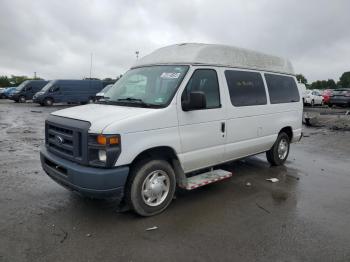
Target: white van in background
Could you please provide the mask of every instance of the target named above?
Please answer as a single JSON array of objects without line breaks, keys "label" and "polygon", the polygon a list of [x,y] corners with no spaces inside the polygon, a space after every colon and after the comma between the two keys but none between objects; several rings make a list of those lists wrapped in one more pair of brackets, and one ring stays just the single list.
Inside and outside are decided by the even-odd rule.
[{"label": "white van in background", "polygon": [[291,64],[288,60],[244,49],[227,46],[202,44],[180,44],[162,48],[141,59],[105,94],[105,98],[97,103],[65,109],[52,113],[46,121],[45,147],[41,151],[41,159],[42,165],[47,174],[61,185],[87,196],[104,198],[114,196],[121,196],[136,213],[145,216],[153,215],[161,212],[170,204],[177,186],[190,190],[200,186],[230,177],[231,173],[216,166],[220,164],[264,152],[272,165],[282,165],[287,159],[291,143],[301,139],[302,117],[302,101]]}]

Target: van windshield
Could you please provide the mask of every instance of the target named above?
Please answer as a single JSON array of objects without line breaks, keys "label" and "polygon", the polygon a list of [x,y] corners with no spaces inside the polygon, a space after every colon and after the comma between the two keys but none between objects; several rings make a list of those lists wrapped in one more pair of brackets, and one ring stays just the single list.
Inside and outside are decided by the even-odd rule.
[{"label": "van windshield", "polygon": [[44,86],[41,90],[41,92],[45,92],[51,88],[53,86],[54,82],[55,81],[52,81],[50,82]]},{"label": "van windshield", "polygon": [[189,66],[179,65],[181,66],[167,65],[161,66],[152,66],[137,68],[129,70],[126,74],[114,84],[112,88],[105,93],[105,97],[100,103],[107,103],[121,105],[144,107],[152,107],[156,108],[167,106],[170,102],[188,70]]},{"label": "van windshield", "polygon": [[18,86],[17,85],[16,90],[20,91],[27,85],[29,81],[27,80],[23,82]]}]

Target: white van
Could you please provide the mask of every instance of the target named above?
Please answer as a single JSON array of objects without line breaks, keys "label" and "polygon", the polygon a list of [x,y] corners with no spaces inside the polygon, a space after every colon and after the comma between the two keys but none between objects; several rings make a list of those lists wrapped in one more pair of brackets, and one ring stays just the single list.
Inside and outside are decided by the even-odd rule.
[{"label": "white van", "polygon": [[139,60],[105,95],[104,99],[97,103],[65,109],[52,113],[46,121],[46,145],[41,151],[42,165],[47,174],[61,185],[87,196],[103,198],[121,196],[135,212],[143,216],[150,216],[161,212],[170,204],[177,186],[189,190],[230,177],[231,173],[218,167],[219,164],[265,152],[268,160],[272,165],[282,165],[287,159],[291,142],[297,141],[301,138],[302,124],[302,103],[291,63],[287,60],[253,51],[228,46],[201,44],[180,44],[161,48]]}]

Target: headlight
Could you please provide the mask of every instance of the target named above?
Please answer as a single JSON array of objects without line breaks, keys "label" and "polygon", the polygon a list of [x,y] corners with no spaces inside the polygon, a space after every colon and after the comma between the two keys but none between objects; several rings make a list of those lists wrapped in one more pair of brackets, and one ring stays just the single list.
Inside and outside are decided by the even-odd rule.
[{"label": "headlight", "polygon": [[109,135],[93,134],[89,134],[88,151],[89,164],[93,166],[102,167],[108,167],[110,168],[114,166],[121,152],[121,140],[120,135]]},{"label": "headlight", "polygon": [[102,162],[106,162],[107,159],[107,155],[105,150],[99,150],[98,152],[99,160]]}]

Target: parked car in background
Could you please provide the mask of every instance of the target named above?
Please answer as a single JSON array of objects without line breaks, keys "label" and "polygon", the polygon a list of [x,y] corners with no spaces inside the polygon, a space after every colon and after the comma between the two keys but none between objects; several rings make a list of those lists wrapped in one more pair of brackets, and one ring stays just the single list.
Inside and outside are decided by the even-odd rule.
[{"label": "parked car in background", "polygon": [[103,87],[103,82],[100,80],[52,80],[38,92],[37,92],[33,98],[33,102],[38,103],[43,106],[50,106],[56,103],[60,103],[64,102],[71,103],[79,103],[83,104],[94,101],[96,93],[98,93]]},{"label": "parked car in background", "polygon": [[16,102],[24,103],[27,100],[31,100],[36,92],[37,92],[43,88],[48,82],[49,81],[43,80],[26,80],[18,86],[16,87],[14,92],[9,96],[10,99],[15,101]]},{"label": "parked car in background", "polygon": [[8,99],[16,90],[16,87],[10,87],[5,90],[4,91],[2,94],[2,95],[4,99]]},{"label": "parked car in background", "polygon": [[327,89],[322,92],[323,102],[324,104],[328,104],[329,102],[330,97],[332,93],[332,89]]},{"label": "parked car in background", "polygon": [[304,105],[304,102],[306,94],[306,89],[307,91],[305,84],[299,83],[298,84],[298,88],[302,98],[303,103]]},{"label": "parked car in background", "polygon": [[3,94],[5,92],[7,88],[5,87],[0,87],[0,99],[1,99],[5,98]]},{"label": "parked car in background", "polygon": [[314,106],[315,105],[323,105],[323,98],[320,91],[318,90],[306,90],[305,94],[304,103],[308,105]]},{"label": "parked car in background", "polygon": [[330,107],[334,105],[341,106],[349,106],[350,108],[350,88],[344,88],[340,89],[334,89],[330,97],[328,104]]},{"label": "parked car in background", "polygon": [[151,216],[161,212],[171,203],[177,186],[190,190],[233,176],[231,171],[217,165],[264,152],[271,165],[282,165],[287,159],[291,143],[301,139],[303,106],[292,65],[288,60],[244,49],[219,45],[193,44],[180,44],[161,48],[141,59],[105,94],[106,98],[94,104],[69,108],[51,113],[46,121],[45,144],[40,153],[42,167],[54,181],[81,194],[98,198],[118,197],[123,198],[135,212],[143,216]]},{"label": "parked car in background", "polygon": [[105,86],[101,91],[96,94],[95,98],[97,101],[103,98],[104,98],[105,93],[114,85],[112,84],[108,84],[110,85]]}]

